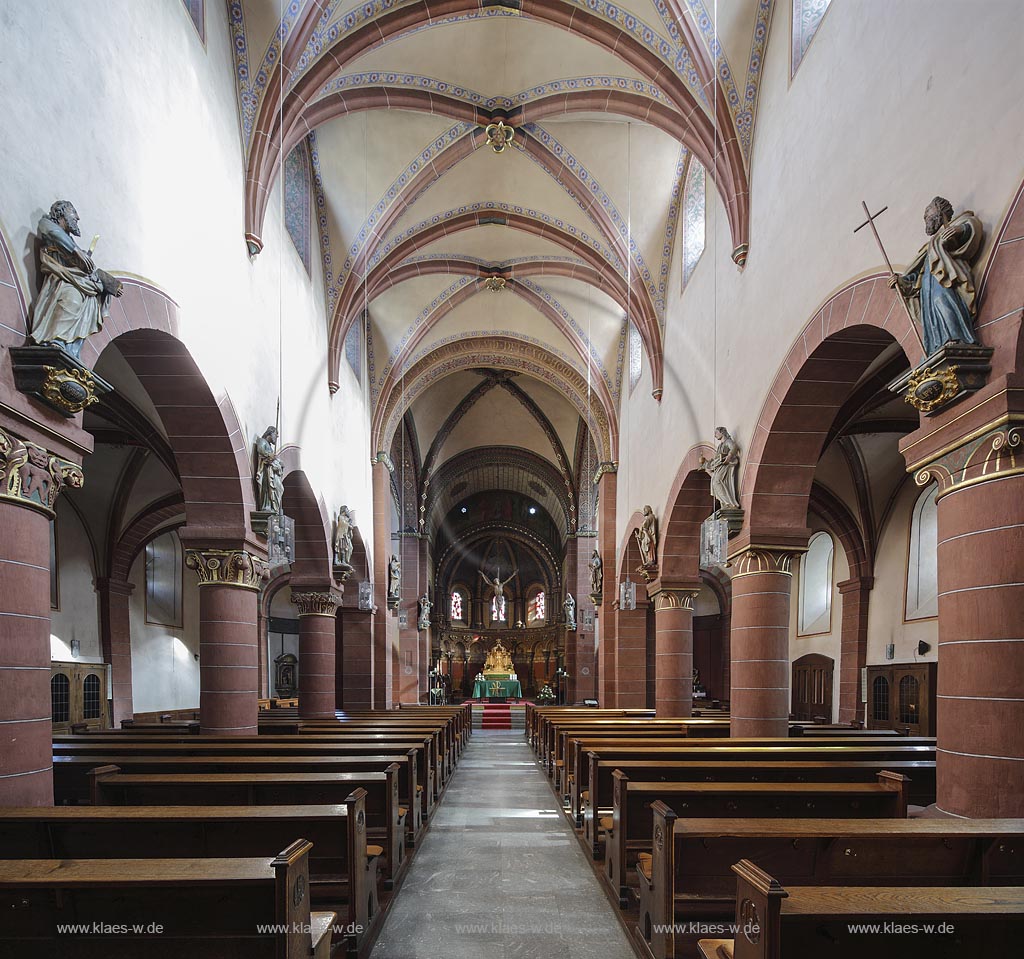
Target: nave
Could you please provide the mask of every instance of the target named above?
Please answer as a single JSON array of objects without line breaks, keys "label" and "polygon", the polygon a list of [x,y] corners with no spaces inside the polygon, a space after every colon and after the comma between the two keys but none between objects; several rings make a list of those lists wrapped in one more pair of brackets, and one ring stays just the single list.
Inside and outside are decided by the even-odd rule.
[{"label": "nave", "polygon": [[370,959],[584,959],[631,959],[634,954],[591,867],[563,815],[521,731],[476,730],[382,930]]}]

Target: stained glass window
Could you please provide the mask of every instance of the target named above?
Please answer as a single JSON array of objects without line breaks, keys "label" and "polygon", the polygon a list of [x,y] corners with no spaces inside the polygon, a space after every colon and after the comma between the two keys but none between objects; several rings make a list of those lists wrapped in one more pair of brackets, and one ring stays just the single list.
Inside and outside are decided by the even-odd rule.
[{"label": "stained glass window", "polygon": [[641,376],[642,366],[642,343],[639,331],[634,323],[630,320],[628,335],[629,357],[629,375],[630,393],[634,389]]},{"label": "stained glass window", "polygon": [[345,356],[357,379],[361,379],[362,318],[352,323],[345,339]]},{"label": "stained glass window", "polygon": [[454,621],[463,621],[463,602],[462,595],[456,590],[451,593],[450,618]]},{"label": "stained glass window", "polygon": [[145,550],[146,612],[146,622],[176,628],[183,628],[182,574],[181,551],[177,534],[172,531],[158,536],[147,544]]},{"label": "stained glass window", "polygon": [[542,589],[534,595],[529,604],[527,615],[529,624],[545,620],[546,616],[546,598],[545,593]]},{"label": "stained glass window", "polygon": [[506,618],[506,603],[504,599],[499,603],[498,598],[493,596],[491,606],[491,614],[492,622],[505,622]]},{"label": "stained glass window", "polygon": [[705,248],[706,230],[706,177],[704,167],[693,158],[688,169],[684,193],[683,226],[683,284],[687,283]]},{"label": "stained glass window", "polygon": [[811,42],[832,0],[793,0],[792,13],[791,78],[794,77]]}]

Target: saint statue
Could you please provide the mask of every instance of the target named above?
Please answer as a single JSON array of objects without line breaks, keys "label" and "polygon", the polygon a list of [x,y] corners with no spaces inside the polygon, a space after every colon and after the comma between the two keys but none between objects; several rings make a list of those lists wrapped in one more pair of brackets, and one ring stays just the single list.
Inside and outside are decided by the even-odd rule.
[{"label": "saint statue", "polygon": [[430,628],[430,615],[433,605],[429,598],[428,594],[425,592],[419,600],[419,616],[418,629],[425,630]]},{"label": "saint statue", "polygon": [[589,564],[591,580],[591,596],[601,596],[603,589],[603,564],[599,552],[595,547]]},{"label": "saint statue", "polygon": [[568,629],[572,630],[576,629],[576,603],[571,593],[567,593],[563,605],[565,616],[566,625]]},{"label": "saint statue", "polygon": [[650,505],[645,505],[643,511],[643,519],[641,525],[634,531],[641,555],[641,565],[646,566],[654,566],[657,562],[657,547],[658,543],[657,520]]},{"label": "saint statue", "polygon": [[724,426],[717,426],[714,432],[717,443],[715,455],[709,459],[702,456],[699,462],[699,467],[710,475],[711,494],[722,509],[740,509],[737,488],[737,476],[739,461],[739,447]]},{"label": "saint statue", "polygon": [[489,579],[484,572],[480,569],[479,574],[491,588],[495,602],[495,609],[497,613],[497,619],[502,622],[505,618],[505,596],[504,587],[513,579],[517,571],[517,567],[503,582],[496,573],[493,580]]},{"label": "saint statue", "polygon": [[255,478],[257,511],[279,515],[282,511],[284,466],[277,455],[278,431],[275,426],[270,426],[254,443],[256,465]]},{"label": "saint statue", "polygon": [[89,251],[79,248],[73,238],[80,236],[78,213],[70,201],[57,200],[39,221],[38,230],[40,245],[40,271],[43,277],[42,289],[34,308],[30,338],[36,344],[57,347],[79,360],[84,339],[100,330],[109,313],[109,299],[123,295],[122,283],[106,272],[96,268]]},{"label": "saint statue", "polygon": [[335,523],[335,530],[333,548],[335,565],[345,567],[350,566],[354,548],[353,541],[353,530],[355,529],[354,514],[347,506],[343,505],[339,510]]},{"label": "saint statue", "polygon": [[397,556],[392,554],[388,566],[388,599],[389,603],[397,605],[400,601],[401,593],[401,564]]},{"label": "saint statue", "polygon": [[930,239],[920,250],[905,273],[893,275],[889,282],[905,298],[921,324],[926,355],[930,356],[949,342],[977,344],[973,327],[977,296],[971,265],[981,247],[983,230],[980,220],[969,210],[954,217],[952,205],[943,197],[935,197],[924,212],[925,231]]}]

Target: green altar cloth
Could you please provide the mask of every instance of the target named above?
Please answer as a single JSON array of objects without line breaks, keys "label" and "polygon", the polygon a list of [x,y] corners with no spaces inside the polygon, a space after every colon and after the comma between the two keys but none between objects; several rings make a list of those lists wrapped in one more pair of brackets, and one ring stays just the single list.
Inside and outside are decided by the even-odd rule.
[{"label": "green altar cloth", "polygon": [[[494,696],[508,698],[522,698],[521,683],[517,680],[495,680],[491,681],[474,681],[473,699],[485,699]],[[496,688],[500,691],[494,693]]]}]

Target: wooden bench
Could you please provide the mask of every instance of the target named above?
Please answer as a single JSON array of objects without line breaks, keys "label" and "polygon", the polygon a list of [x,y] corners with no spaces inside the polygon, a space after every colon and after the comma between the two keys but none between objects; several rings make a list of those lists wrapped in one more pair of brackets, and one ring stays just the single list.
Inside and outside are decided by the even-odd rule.
[{"label": "wooden bench", "polygon": [[629,904],[631,867],[636,864],[639,854],[651,852],[654,826],[653,803],[659,801],[680,816],[700,818],[723,816],[730,818],[882,818],[905,819],[907,807],[907,780],[904,776],[884,770],[876,774],[875,782],[773,783],[668,783],[632,782],[616,769],[612,817],[601,818],[600,827],[605,837],[606,857],[604,875],[623,908]]},{"label": "wooden bench", "polygon": [[91,770],[102,766],[115,765],[123,772],[133,774],[160,774],[167,773],[200,774],[223,772],[270,772],[281,774],[296,772],[384,772],[393,765],[399,766],[399,800],[401,809],[406,810],[406,841],[408,846],[414,846],[425,825],[416,780],[416,759],[414,751],[405,756],[398,755],[353,757],[269,755],[182,756],[171,753],[152,755],[135,755],[116,750],[95,755],[55,756],[53,760],[55,803],[91,802]]},{"label": "wooden bench", "polygon": [[698,933],[689,924],[728,919],[735,910],[735,878],[730,868],[745,857],[786,884],[861,885],[1019,885],[1024,884],[1024,820],[876,819],[683,819],[661,801],[652,804],[653,824],[651,857],[641,856],[637,868],[640,912],[635,932],[654,959],[695,956]]},{"label": "wooden bench", "polygon": [[[580,736],[570,740],[567,749],[565,790],[560,793],[563,803],[567,802],[574,815],[578,816],[581,806],[580,799],[582,792],[590,789],[588,752],[595,751],[610,759],[651,758],[673,758],[656,752],[661,749],[686,750],[688,755],[694,750],[702,750],[709,760],[717,756],[728,756],[727,750],[743,747],[770,751],[764,755],[783,757],[786,751],[797,751],[791,758],[815,758],[822,761],[838,756],[846,748],[856,748],[864,760],[920,760],[933,761],[935,757],[935,738],[908,739],[790,738],[736,738],[725,741],[693,739],[689,737],[659,740],[653,739],[635,740],[628,737],[606,738]],[[821,753],[807,754],[810,749],[820,749]]]},{"label": "wooden bench", "polygon": [[[0,860],[0,956],[29,959],[58,956],[68,959],[238,959],[330,959],[331,931],[338,917],[332,912],[311,912],[308,865],[310,843],[299,839],[274,858],[42,860]],[[59,932],[58,924],[86,924],[89,932]],[[280,924],[285,930],[260,931],[263,924]]]},{"label": "wooden bench", "polygon": [[345,773],[293,773],[280,775],[272,773],[156,774],[136,775],[123,773],[115,766],[93,769],[93,805],[257,805],[329,805],[342,803],[354,789],[366,789],[365,806],[368,838],[382,846],[384,889],[393,889],[406,865],[403,841],[405,822],[399,811],[397,764],[383,772]]},{"label": "wooden bench", "polygon": [[88,736],[53,736],[53,756],[101,755],[148,756],[168,755],[205,757],[220,756],[267,756],[359,758],[406,754],[411,750],[416,751],[416,783],[425,787],[420,792],[423,819],[430,815],[440,793],[434,768],[430,761],[430,740],[376,743],[346,740],[339,742],[331,738],[215,737],[168,739],[163,738],[110,740]]},{"label": "wooden bench", "polygon": [[[839,959],[918,959],[964,959],[970,957],[1013,955],[1024,932],[1024,888],[995,886],[959,887],[909,886],[807,886],[786,888],[746,859],[732,867],[736,875],[736,936],[732,939],[707,939],[698,941],[698,952],[707,959],[797,959],[825,955]],[[863,931],[864,924],[875,928],[872,932]]]},{"label": "wooden bench", "polygon": [[267,848],[282,848],[300,836],[312,843],[308,866],[313,907],[335,912],[344,919],[344,929],[333,938],[347,943],[349,953],[355,953],[380,915],[377,887],[378,863],[367,852],[364,789],[355,790],[342,805],[279,806],[53,807],[0,808],[0,859],[49,859],[72,860],[119,858],[123,849],[144,850],[149,857],[162,859],[247,858],[265,856]]},{"label": "wooden bench", "polygon": [[[743,745],[743,740],[731,740],[735,745],[699,745],[693,740],[685,746],[645,748],[639,747],[596,747],[586,752],[588,790],[576,792],[582,815],[584,837],[595,853],[600,852],[600,839],[596,827],[597,818],[612,807],[611,774],[618,765],[632,761],[691,761],[695,762],[737,764],[748,762],[770,764],[794,762],[865,762],[876,764],[876,770],[887,766],[892,762],[933,762],[935,758],[934,746],[911,746],[885,750],[866,745],[834,748],[829,745],[788,745],[775,744]],[[604,781],[597,769],[600,762],[606,763]]]}]

